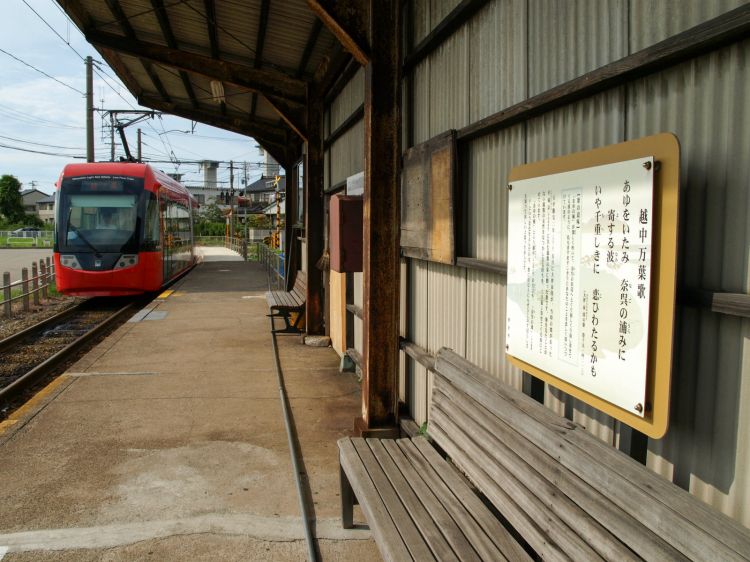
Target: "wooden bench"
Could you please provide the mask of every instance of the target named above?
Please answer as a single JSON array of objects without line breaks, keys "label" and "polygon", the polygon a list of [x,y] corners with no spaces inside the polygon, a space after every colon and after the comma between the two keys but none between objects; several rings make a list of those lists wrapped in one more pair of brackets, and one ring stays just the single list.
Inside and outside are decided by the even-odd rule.
[{"label": "wooden bench", "polygon": [[[271,311],[271,316],[284,318],[285,326],[284,330],[273,330],[278,333],[300,333],[300,324],[304,316],[306,300],[306,273],[303,271],[297,271],[294,285],[291,292],[283,291],[270,291],[266,293],[267,302]],[[296,313],[296,318],[291,322],[291,313]]]},{"label": "wooden bench", "polygon": [[448,463],[424,437],[395,440],[346,438],[339,441],[342,495],[342,523],[351,528],[353,503],[359,503],[385,560],[516,560],[532,558],[547,560],[748,560],[750,556],[750,531],[587,432],[583,427],[563,418],[445,348],[437,354],[428,434],[450,459]]}]

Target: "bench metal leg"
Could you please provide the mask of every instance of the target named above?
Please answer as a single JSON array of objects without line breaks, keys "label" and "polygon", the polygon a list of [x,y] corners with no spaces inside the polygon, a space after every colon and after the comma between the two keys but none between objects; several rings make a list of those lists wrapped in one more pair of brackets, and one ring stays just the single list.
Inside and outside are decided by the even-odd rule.
[{"label": "bench metal leg", "polygon": [[351,529],[353,526],[353,508],[355,501],[355,496],[345,472],[340,465],[340,486],[342,527],[345,529]]}]

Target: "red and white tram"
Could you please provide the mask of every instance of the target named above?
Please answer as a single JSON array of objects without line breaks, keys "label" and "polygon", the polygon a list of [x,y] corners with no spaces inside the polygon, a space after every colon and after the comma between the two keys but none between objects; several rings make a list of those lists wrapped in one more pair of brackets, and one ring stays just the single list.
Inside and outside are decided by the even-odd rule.
[{"label": "red and white tram", "polygon": [[58,290],[67,295],[84,296],[123,296],[155,291],[194,264],[193,230],[193,211],[198,206],[196,200],[183,185],[145,163],[71,163],[64,168],[57,185],[54,257]]}]

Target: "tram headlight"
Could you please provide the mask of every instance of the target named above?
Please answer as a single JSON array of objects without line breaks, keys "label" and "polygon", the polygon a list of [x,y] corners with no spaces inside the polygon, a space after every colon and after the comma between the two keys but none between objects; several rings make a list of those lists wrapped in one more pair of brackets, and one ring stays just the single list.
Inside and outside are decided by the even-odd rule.
[{"label": "tram headlight", "polygon": [[138,264],[138,255],[122,255],[117,261],[114,268],[115,270],[122,269],[134,266]]},{"label": "tram headlight", "polygon": [[75,255],[60,255],[61,266],[76,270],[82,270],[81,266]]}]

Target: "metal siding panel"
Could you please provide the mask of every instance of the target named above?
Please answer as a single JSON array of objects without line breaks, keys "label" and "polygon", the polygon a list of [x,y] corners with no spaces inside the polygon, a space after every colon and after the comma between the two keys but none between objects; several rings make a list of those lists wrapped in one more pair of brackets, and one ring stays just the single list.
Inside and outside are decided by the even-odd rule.
[{"label": "metal siding panel", "polygon": [[627,0],[570,0],[563,2],[556,0],[529,0],[528,32],[529,52],[529,96],[535,95],[627,55]]},{"label": "metal siding panel", "polygon": [[470,82],[468,56],[467,27],[465,26],[456,32],[431,54],[429,58],[430,72],[430,80],[429,93],[430,98],[429,131],[429,139],[450,129],[457,129],[469,124],[469,86]]},{"label": "metal siding panel", "polygon": [[[428,348],[428,268],[427,262],[411,259],[409,263],[408,309],[407,332],[409,339],[418,345],[426,349]],[[427,369],[409,357],[407,363],[409,390],[409,409],[416,422],[421,425],[427,420],[428,386],[428,378]]]},{"label": "metal siding panel", "polygon": [[331,172],[330,185],[334,185],[347,179],[347,177],[360,172],[364,169],[364,122],[360,121],[336,141],[330,148],[331,160],[332,168]]},{"label": "metal siding panel", "polygon": [[[750,128],[736,125],[748,123],[747,93],[750,89],[750,41],[745,41],[636,82],[628,88],[628,137],[636,138],[662,131],[675,131],[681,143],[682,253],[685,257],[680,285],[731,292],[750,292],[749,268],[750,228],[747,217],[750,211],[749,183],[750,171]],[[664,474],[672,466],[673,481],[750,527],[750,486],[747,478],[750,467],[750,402],[747,398],[750,381],[750,358],[748,354],[748,321],[682,306],[677,312],[675,365],[670,429],[663,440],[650,440],[648,464]]]},{"label": "metal siding panel", "polygon": [[[354,304],[363,309],[364,305],[363,296],[363,275],[360,271],[359,273],[353,273],[353,290]],[[354,319],[354,348],[361,353],[363,353],[363,321],[355,316]]]},{"label": "metal siding panel", "polygon": [[413,8],[414,20],[413,24],[414,44],[416,45],[428,35],[432,28],[430,18],[430,0],[413,0],[414,7]]},{"label": "metal siding panel", "polygon": [[507,384],[520,390],[522,382],[522,374],[520,370],[505,360],[506,285],[503,279],[496,274],[473,270],[467,270],[467,282],[466,359],[491,373]]},{"label": "metal siding panel", "polygon": [[468,144],[464,152],[464,162],[466,162],[466,181],[465,196],[467,221],[465,250],[469,256],[491,261],[505,262],[507,257],[507,178],[512,167],[524,163],[525,141],[525,133],[523,124],[515,127],[477,139]]},{"label": "metal siding panel", "polygon": [[455,7],[459,4],[461,0],[432,0],[430,4],[430,30],[434,29],[439,24],[443,21]]},{"label": "metal siding panel", "polygon": [[413,118],[414,127],[413,136],[415,146],[430,139],[430,119],[431,113],[430,78],[431,72],[429,60],[424,61],[414,69],[414,77],[413,81],[414,89],[414,120]]},{"label": "metal siding panel", "polygon": [[360,105],[364,103],[364,69],[360,68],[351,80],[347,84],[340,93],[333,101],[330,106],[331,118],[331,131],[337,129]]},{"label": "metal siding panel", "polygon": [[470,121],[474,122],[523,100],[526,95],[526,75],[527,71],[526,48],[527,44],[526,7],[526,0],[512,0],[508,2],[493,2],[486,5],[469,23],[469,36]]},{"label": "metal siding panel", "polygon": [[746,0],[631,0],[630,15],[630,47],[632,53],[636,52],[674,35],[740,6],[746,3]]},{"label": "metal siding panel", "polygon": [[[407,338],[408,282],[408,272],[409,268],[407,259],[402,258],[400,262],[400,285],[399,316],[399,335],[403,338]],[[406,379],[407,367],[407,355],[403,352],[399,352],[399,402],[406,402],[407,396],[407,383]]]}]

